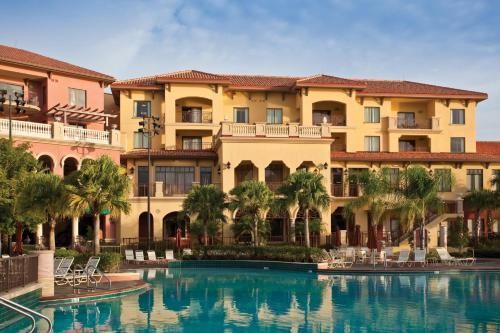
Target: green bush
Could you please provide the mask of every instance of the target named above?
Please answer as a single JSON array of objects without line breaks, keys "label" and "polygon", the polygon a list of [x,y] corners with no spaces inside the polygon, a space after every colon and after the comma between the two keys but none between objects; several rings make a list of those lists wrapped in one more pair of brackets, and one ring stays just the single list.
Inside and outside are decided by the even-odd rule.
[{"label": "green bush", "polygon": [[[122,257],[120,253],[106,252],[99,255],[100,259],[99,266],[98,264],[99,269],[105,272],[118,272],[122,261]],[[74,264],[77,265],[85,265],[92,254],[88,253],[81,253],[75,250],[69,249],[56,249],[54,256],[57,257],[75,257]]]},{"label": "green bush", "polygon": [[203,247],[195,249],[192,256],[183,256],[183,259],[196,259],[219,260],[264,260],[275,261],[298,262],[323,262],[327,260],[326,254],[323,249],[315,248],[308,249],[300,246],[266,246],[256,247],[249,245],[233,245],[231,246],[211,246],[204,248]]},{"label": "green bush", "polygon": [[[475,257],[482,258],[500,258],[500,247],[483,247],[475,249],[474,253]],[[472,255],[472,251],[470,251],[468,255]]]}]

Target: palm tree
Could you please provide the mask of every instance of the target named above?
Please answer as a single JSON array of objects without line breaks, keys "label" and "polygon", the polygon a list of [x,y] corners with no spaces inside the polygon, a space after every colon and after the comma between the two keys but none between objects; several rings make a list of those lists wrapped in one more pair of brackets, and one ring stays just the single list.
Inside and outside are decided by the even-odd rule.
[{"label": "palm tree", "polygon": [[105,155],[95,160],[87,159],[83,161],[81,169],[69,176],[67,180],[69,184],[69,206],[73,211],[75,215],[89,214],[93,216],[94,228],[94,253],[98,255],[100,251],[99,238],[99,217],[104,212],[108,212],[116,216],[121,212],[128,214],[130,208],[130,204],[127,199],[130,185],[130,180],[126,174],[126,170],[114,163],[110,157]]},{"label": "palm tree", "polygon": [[383,223],[383,219],[388,213],[397,208],[401,200],[398,190],[399,184],[392,184],[386,169],[385,168],[375,172],[366,171],[356,176],[361,190],[361,195],[351,201],[344,207],[343,214],[346,220],[350,220],[354,213],[356,211],[365,207],[368,209],[373,226],[379,226]]},{"label": "palm tree", "polygon": [[232,196],[229,206],[230,210],[234,211],[238,210],[243,218],[252,222],[252,234],[255,247],[260,245],[260,236],[259,225],[265,223],[262,217],[264,214],[272,205],[274,195],[264,182],[254,181],[256,180],[251,180],[242,182],[230,191],[230,195]]},{"label": "palm tree", "polygon": [[[406,229],[413,228],[417,219],[420,219],[421,239],[425,238],[424,227],[426,224],[426,217],[429,212],[434,211],[441,211],[443,207],[443,202],[438,195],[442,175],[435,173],[431,173],[422,167],[411,167],[406,169],[403,175],[401,192],[404,197],[399,207],[402,213],[403,219],[407,224]],[[421,246],[423,249],[423,240]]]},{"label": "palm tree", "polygon": [[49,250],[55,250],[55,226],[57,221],[61,218],[69,216],[69,212],[67,207],[68,199],[68,195],[67,188],[62,178],[53,174],[41,173],[37,173],[28,178],[19,199],[22,211],[30,211],[48,220],[50,228],[49,239]]},{"label": "palm tree", "polygon": [[208,246],[208,226],[212,223],[218,224],[219,222],[226,223],[226,218],[224,213],[227,197],[225,193],[214,185],[194,186],[183,203],[183,210],[189,214],[197,214],[197,221],[200,221],[203,225],[204,241],[204,245]]},{"label": "palm tree", "polygon": [[464,198],[464,202],[470,209],[474,210],[475,214],[475,219],[474,232],[476,243],[479,236],[480,216],[481,212],[485,210],[487,211],[487,223],[490,224],[491,215],[494,210],[500,207],[499,200],[499,195],[497,191],[483,190],[478,190],[470,193]]},{"label": "palm tree", "polygon": [[[297,206],[304,211],[304,229],[305,243],[307,248],[310,248],[309,229],[309,213],[311,209],[322,209],[329,206],[330,202],[330,197],[323,183],[323,176],[318,173],[313,173],[301,170],[291,175],[278,190],[278,193],[282,194],[284,201],[287,207]],[[291,227],[291,239],[293,243],[295,240],[295,232],[294,227]]]}]

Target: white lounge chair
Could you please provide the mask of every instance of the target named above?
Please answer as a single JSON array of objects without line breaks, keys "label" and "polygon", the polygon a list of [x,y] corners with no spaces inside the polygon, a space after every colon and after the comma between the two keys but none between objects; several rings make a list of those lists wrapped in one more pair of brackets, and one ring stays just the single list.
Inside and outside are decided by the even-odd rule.
[{"label": "white lounge chair", "polygon": [[410,251],[408,250],[400,250],[399,254],[398,259],[394,260],[388,260],[387,258],[387,262],[392,263],[390,264],[394,263],[401,267],[408,263]]},{"label": "white lounge chair", "polygon": [[60,265],[62,262],[64,258],[62,257],[55,257],[54,260],[54,275],[56,275]]},{"label": "white lounge chair", "polygon": [[64,258],[57,258],[61,260],[60,261],[58,266],[57,269],[55,267],[54,274],[54,280],[55,284],[60,286],[68,284],[72,276],[71,267],[73,263],[74,259],[74,257],[66,257]]},{"label": "white lounge chair", "polygon": [[135,261],[134,254],[133,250],[129,249],[126,249],[125,252],[125,263],[129,263],[134,261],[134,259]]},{"label": "white lounge chair", "polygon": [[427,263],[426,258],[426,250],[424,249],[416,249],[414,253],[414,260],[412,261],[408,261],[408,265],[410,266],[414,264],[419,264],[419,262],[422,266],[422,267],[426,266]]},{"label": "white lounge chair", "polygon": [[352,259],[348,259],[345,253],[337,253],[330,250],[329,254],[328,252],[329,258],[329,268],[351,268],[354,262]]},{"label": "white lounge chair", "polygon": [[193,255],[192,249],[186,248],[184,249],[183,250],[183,255]]},{"label": "white lounge chair", "polygon": [[144,252],[141,250],[136,250],[135,253],[135,261],[138,262],[143,262],[145,261],[144,256]]},{"label": "white lounge chair", "polygon": [[384,267],[387,267],[387,263],[388,263],[387,259],[386,252],[385,250],[381,250],[379,254],[377,260],[376,258],[376,263],[379,264],[379,263],[384,265]]},{"label": "white lounge chair", "polygon": [[460,258],[454,257],[450,255],[446,248],[442,247],[437,247],[436,250],[439,256],[441,262],[442,262],[449,265],[456,264],[456,265],[461,264],[469,264],[471,265],[475,263],[475,258],[471,257],[467,258]]},{"label": "white lounge chair", "polygon": [[96,274],[97,268],[100,261],[100,257],[92,256],[88,260],[85,267],[77,266],[81,268],[75,269],[74,270],[73,274],[68,277],[70,278],[69,285],[78,285],[85,282],[89,279],[93,282],[99,283],[103,277],[99,274]]},{"label": "white lounge chair", "polygon": [[167,259],[162,257],[156,257],[156,252],[152,250],[148,251],[147,250],[148,260],[150,262],[159,263],[163,263],[167,262]]},{"label": "white lounge chair", "polygon": [[172,250],[166,250],[165,253],[165,259],[168,261],[173,261],[175,260],[174,255],[174,251]]}]

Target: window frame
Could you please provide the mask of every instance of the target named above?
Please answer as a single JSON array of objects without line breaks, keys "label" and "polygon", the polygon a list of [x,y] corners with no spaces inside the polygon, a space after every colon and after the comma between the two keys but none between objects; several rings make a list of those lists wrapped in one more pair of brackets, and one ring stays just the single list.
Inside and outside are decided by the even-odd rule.
[{"label": "window frame", "polygon": [[140,103],[148,103],[149,106],[148,111],[147,117],[149,117],[151,116],[152,108],[152,102],[149,100],[134,100],[133,103],[133,118],[144,118],[144,116],[140,115],[137,114],[137,104]]},{"label": "window frame", "polygon": [[[381,143],[380,136],[364,136],[364,147],[365,151],[370,152],[380,152],[381,150]],[[372,140],[373,140],[377,141],[378,149],[379,150],[375,150],[371,149],[373,146],[373,144]]]},{"label": "window frame", "polygon": [[440,169],[435,169],[434,171],[436,175],[441,174],[441,176],[439,180],[438,191],[439,192],[452,192],[452,170],[448,168],[438,168]]},{"label": "window frame", "polygon": [[[139,132],[140,131],[136,131],[134,132],[133,141],[133,145],[134,149],[147,149],[149,144],[150,147],[149,137],[147,133]],[[142,134],[141,146],[136,145],[136,135],[141,135]]]},{"label": "window frame", "polygon": [[[274,124],[278,125],[279,124],[283,124],[283,109],[281,108],[266,108],[266,124]],[[277,112],[280,116],[280,121],[278,122],[277,123],[276,118]],[[272,120],[271,122],[269,121],[270,117],[270,113],[272,113]]]},{"label": "window frame", "polygon": [[[465,137],[450,137],[450,152],[453,153],[465,153],[465,146],[466,142],[465,141]],[[458,147],[454,143],[455,140],[461,140],[461,143],[462,147],[461,151],[458,151],[454,150],[454,147]]]},{"label": "window frame", "polygon": [[[233,121],[234,123],[249,124],[249,108],[247,107],[233,107]],[[239,111],[244,111],[245,113],[245,121],[243,122],[239,122],[238,119],[237,115]]]},{"label": "window frame", "polygon": [[[379,124],[380,122],[380,107],[370,106],[365,106],[364,109],[364,123],[371,124]],[[377,111],[376,116],[377,117],[372,116],[374,115],[373,111]],[[376,118],[376,121],[373,120]]]},{"label": "window frame", "polygon": [[[465,120],[465,109],[450,109],[450,124],[453,125],[465,125],[466,121]],[[454,113],[457,112],[461,112],[462,117],[459,116],[458,118],[459,122],[455,122],[454,119]],[[461,120],[462,122],[459,121]]]},{"label": "window frame", "polygon": [[[466,181],[467,191],[469,192],[482,190],[484,187],[484,174],[483,169],[467,169],[466,174]],[[477,181],[478,185],[478,188],[476,188],[476,183]],[[480,178],[476,181],[475,180],[476,177]]]},{"label": "window frame", "polygon": [[[202,150],[203,148],[203,140],[202,136],[182,136],[182,140],[181,138],[182,144],[182,149],[185,150]],[[187,143],[189,140],[190,142],[189,146],[191,146],[195,145],[194,142],[199,142],[199,147],[197,148],[185,148],[185,142]]]},{"label": "window frame", "polygon": [[[68,87],[68,105],[75,106],[77,106],[86,108],[87,106],[87,91],[84,89],[75,88],[71,87]],[[77,104],[72,104],[72,91],[78,92],[82,92],[83,94],[84,101],[83,105]]]}]

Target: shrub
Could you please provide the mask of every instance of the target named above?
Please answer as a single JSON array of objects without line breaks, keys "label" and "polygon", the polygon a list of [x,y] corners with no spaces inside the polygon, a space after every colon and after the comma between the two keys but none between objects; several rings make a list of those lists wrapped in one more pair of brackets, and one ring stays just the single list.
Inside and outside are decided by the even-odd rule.
[{"label": "shrub", "polygon": [[204,248],[195,249],[192,256],[183,256],[183,259],[197,259],[220,260],[266,260],[275,261],[298,262],[323,262],[327,260],[326,254],[323,249],[315,248],[308,249],[304,247],[287,245],[288,246],[263,246],[257,247],[246,245],[234,245],[230,246],[211,246]]},{"label": "shrub", "polygon": [[[121,254],[117,253],[108,252],[104,252],[99,255],[100,259],[99,266],[98,264],[99,269],[105,272],[115,272],[119,271],[122,258]],[[92,254],[88,253],[79,253],[78,251],[70,249],[56,249],[54,256],[57,257],[75,257],[74,264],[77,265],[85,265]]]}]

